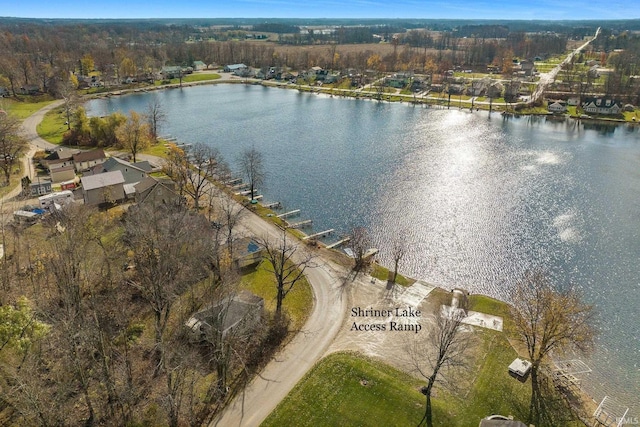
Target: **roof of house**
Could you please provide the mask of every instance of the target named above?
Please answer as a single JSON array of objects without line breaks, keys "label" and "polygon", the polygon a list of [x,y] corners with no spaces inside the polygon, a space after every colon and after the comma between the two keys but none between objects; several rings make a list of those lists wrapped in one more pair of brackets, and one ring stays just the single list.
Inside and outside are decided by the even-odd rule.
[{"label": "roof of house", "polygon": [[600,108],[611,108],[615,106],[622,107],[622,103],[618,100],[608,97],[590,97],[585,99],[582,105],[586,105],[593,104]]},{"label": "roof of house", "polygon": [[263,308],[263,299],[247,291],[240,291],[239,293],[227,298],[222,302],[218,304],[204,309],[196,313],[187,321],[186,325],[195,331],[203,324],[208,327],[215,328],[223,332],[233,327],[240,322],[251,312]]},{"label": "roof of house", "polygon": [[76,170],[75,169],[73,165],[64,165],[66,166],[54,167],[50,167],[50,173],[56,173],[68,171],[72,170]]},{"label": "roof of house", "polygon": [[[138,162],[134,164],[127,161],[112,156],[106,161],[101,165],[105,171],[109,171],[118,170],[117,167],[122,166],[135,169],[145,173],[150,171],[151,167],[148,162]],[[148,166],[148,170],[143,169]],[[94,172],[97,170],[94,168]]]},{"label": "roof of house", "polygon": [[246,68],[248,67],[244,64],[240,63],[241,64],[231,64],[226,66],[227,69],[232,70],[236,70]]},{"label": "roof of house", "polygon": [[161,68],[161,73],[168,72],[174,72],[181,71],[183,67],[179,66],[165,66]]},{"label": "roof of house", "polygon": [[77,153],[73,155],[73,162],[79,162],[90,161],[105,158],[107,157],[102,149],[96,149],[98,150],[85,151]]},{"label": "roof of house", "polygon": [[146,161],[140,161],[132,164],[133,166],[143,170],[143,171],[147,172],[151,172],[153,169],[152,165],[148,161],[144,160]]},{"label": "roof of house", "polygon": [[51,160],[47,162],[47,165],[48,169],[55,169],[71,165],[71,161],[68,159],[58,159],[56,160]]},{"label": "roof of house", "polygon": [[142,193],[156,185],[159,182],[157,180],[151,177],[147,177],[134,185],[136,192],[141,193]]},{"label": "roof of house", "polygon": [[117,170],[118,171],[107,172],[99,174],[87,176],[82,176],[81,181],[84,190],[87,191],[119,184],[124,184],[125,181],[121,171]]},{"label": "roof of house", "polygon": [[58,148],[56,148],[54,152],[53,152],[48,156],[44,159],[49,161],[56,160],[64,160],[71,159],[74,154],[77,153],[77,150],[72,150],[62,147]]}]

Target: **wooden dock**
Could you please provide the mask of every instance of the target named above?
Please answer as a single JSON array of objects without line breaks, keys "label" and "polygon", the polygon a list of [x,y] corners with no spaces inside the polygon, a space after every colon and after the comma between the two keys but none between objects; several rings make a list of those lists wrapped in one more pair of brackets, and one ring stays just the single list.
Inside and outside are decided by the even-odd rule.
[{"label": "wooden dock", "polygon": [[294,229],[307,227],[312,225],[312,220],[306,220],[302,221],[291,224],[288,225],[289,228],[294,228]]},{"label": "wooden dock", "polygon": [[249,187],[249,184],[247,183],[238,183],[240,184],[233,185],[232,188],[234,190],[243,190]]},{"label": "wooden dock", "polygon": [[230,186],[237,184],[242,182],[242,178],[234,178],[225,182],[224,184]]},{"label": "wooden dock", "polygon": [[300,209],[295,209],[297,210],[294,210],[277,215],[277,217],[282,219],[286,218],[290,216],[296,215],[300,213]]},{"label": "wooden dock", "polygon": [[332,249],[340,246],[349,241],[350,241],[350,237],[346,237],[332,244],[326,246],[327,249]]},{"label": "wooden dock", "polygon": [[303,237],[303,240],[306,240],[321,237],[319,238],[324,237],[331,234],[336,230],[333,229],[329,229],[327,230],[310,235]]}]

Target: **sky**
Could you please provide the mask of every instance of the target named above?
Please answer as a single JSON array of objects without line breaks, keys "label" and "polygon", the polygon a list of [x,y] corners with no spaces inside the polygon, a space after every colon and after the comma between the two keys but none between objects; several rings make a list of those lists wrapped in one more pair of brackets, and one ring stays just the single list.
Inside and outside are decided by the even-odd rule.
[{"label": "sky", "polygon": [[408,18],[431,19],[511,19],[534,20],[607,20],[640,18],[640,8],[635,0],[627,1],[611,0],[607,1],[593,0],[496,0],[492,1],[456,0],[188,0],[184,1],[168,0],[111,0],[96,2],[81,0],[0,0],[0,16],[34,18],[81,18],[112,19],[161,18]]}]

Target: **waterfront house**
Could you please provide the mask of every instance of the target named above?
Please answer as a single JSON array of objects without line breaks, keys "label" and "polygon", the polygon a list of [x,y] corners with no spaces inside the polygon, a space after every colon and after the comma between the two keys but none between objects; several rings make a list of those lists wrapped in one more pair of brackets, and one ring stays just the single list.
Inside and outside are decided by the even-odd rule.
[{"label": "waterfront house", "polygon": [[152,169],[150,164],[146,161],[142,162],[131,163],[125,160],[120,159],[116,157],[110,157],[103,163],[99,164],[92,168],[90,174],[94,175],[107,172],[120,171],[125,180],[125,184],[134,184],[139,182],[146,178]]},{"label": "waterfront house", "polygon": [[248,68],[245,64],[239,63],[241,64],[234,64],[226,65],[224,68],[224,72],[228,72],[233,73],[237,75],[241,75],[242,74],[248,70]]},{"label": "waterfront house", "polygon": [[548,111],[553,113],[555,114],[559,114],[566,113],[567,111],[567,103],[566,101],[558,100],[549,100],[548,103],[547,107]]},{"label": "waterfront house", "polygon": [[585,113],[595,114],[612,115],[617,115],[621,113],[623,109],[623,105],[620,101],[607,97],[591,97],[586,99],[582,104],[582,108]]},{"label": "waterfront house", "polygon": [[163,79],[171,79],[178,78],[182,75],[186,74],[181,66],[165,66],[161,68],[160,74]]},{"label": "waterfront house", "polygon": [[206,64],[202,61],[194,61],[192,65],[193,69],[196,71],[201,71],[206,69],[207,68]]},{"label": "waterfront house", "polygon": [[83,195],[84,201],[86,205],[99,205],[105,203],[113,203],[121,201],[125,199],[124,185],[125,181],[122,172],[119,170],[110,172],[106,172],[94,175],[84,176],[81,179]]}]

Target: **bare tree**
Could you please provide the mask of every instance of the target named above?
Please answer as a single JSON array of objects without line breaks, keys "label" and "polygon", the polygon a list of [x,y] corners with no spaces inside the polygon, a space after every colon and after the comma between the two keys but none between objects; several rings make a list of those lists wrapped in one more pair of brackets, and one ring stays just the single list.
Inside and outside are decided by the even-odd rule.
[{"label": "bare tree", "polygon": [[532,392],[530,404],[529,421],[539,426],[545,411],[540,384],[539,369],[551,352],[579,351],[585,353],[592,350],[596,333],[593,306],[583,303],[575,288],[571,287],[565,290],[556,290],[542,272],[528,272],[514,289],[512,310],[513,326],[516,336],[526,347],[531,364],[531,376]]},{"label": "bare tree", "polygon": [[250,198],[253,199],[256,191],[256,187],[264,184],[265,178],[266,178],[263,161],[263,154],[254,147],[243,151],[239,159],[240,166],[245,177],[248,179],[250,188]]},{"label": "bare tree", "polygon": [[166,120],[166,114],[162,104],[158,96],[154,96],[147,105],[146,110],[146,116],[148,124],[150,131],[152,142],[156,143],[158,139],[158,132],[160,127]]},{"label": "bare tree", "polygon": [[206,232],[208,228],[203,217],[192,213],[181,206],[160,205],[156,206],[144,205],[129,211],[126,224],[125,241],[134,253],[135,274],[129,282],[140,294],[152,310],[154,318],[156,375],[164,368],[165,343],[164,334],[174,302],[179,294],[190,284],[206,276],[207,236]]},{"label": "bare tree", "polygon": [[269,262],[268,270],[273,274],[276,281],[277,292],[276,301],[276,310],[275,314],[277,319],[282,319],[282,308],[283,302],[286,296],[303,277],[306,269],[314,266],[314,258],[312,254],[304,252],[298,244],[287,240],[287,232],[284,228],[280,238],[276,239],[265,236],[256,239],[256,243],[259,245],[263,252],[263,258]]},{"label": "bare tree", "polygon": [[20,154],[24,151],[27,146],[26,139],[20,134],[20,120],[16,117],[0,109],[0,169],[4,172],[5,184],[9,184],[11,173],[18,161]]},{"label": "bare tree", "polygon": [[201,143],[196,143],[187,151],[188,159],[188,163],[182,162],[175,165],[178,167],[186,167],[193,166],[194,170],[181,171],[177,174],[179,177],[184,176],[186,180],[185,192],[193,198],[195,209],[198,210],[200,206],[199,202],[211,180],[215,177],[217,171],[223,162],[221,155],[217,149],[209,145]]},{"label": "bare tree", "polygon": [[463,331],[462,322],[466,315],[465,311],[460,308],[453,308],[442,306],[442,310],[435,315],[435,320],[426,342],[414,341],[410,347],[408,353],[414,368],[419,374],[427,380],[427,385],[420,390],[426,397],[425,413],[418,426],[433,427],[431,396],[434,386],[438,381],[447,384],[453,384],[452,377],[457,369],[464,368],[467,364],[467,352],[472,346],[471,335]]},{"label": "bare tree", "polygon": [[148,124],[144,123],[141,116],[136,111],[131,111],[127,120],[124,124],[119,127],[117,132],[118,140],[123,148],[132,154],[134,164],[135,163],[137,154],[139,153],[150,145],[150,136]]},{"label": "bare tree", "polygon": [[348,243],[349,247],[352,251],[355,262],[354,269],[357,272],[361,271],[367,263],[366,255],[367,251],[371,246],[371,241],[369,233],[367,229],[363,227],[355,227],[350,234],[350,239]]},{"label": "bare tree", "polygon": [[238,203],[233,199],[224,194],[219,194],[218,201],[216,208],[215,222],[218,229],[224,234],[223,238],[228,252],[229,259],[233,260],[234,256],[233,244],[234,242],[233,234],[242,217],[245,212],[245,206]]},{"label": "bare tree", "polygon": [[393,244],[392,251],[392,255],[394,263],[394,269],[392,279],[392,283],[395,283],[397,277],[399,265],[400,262],[405,255],[407,251],[407,242],[405,237],[402,234],[400,237],[396,238]]}]

